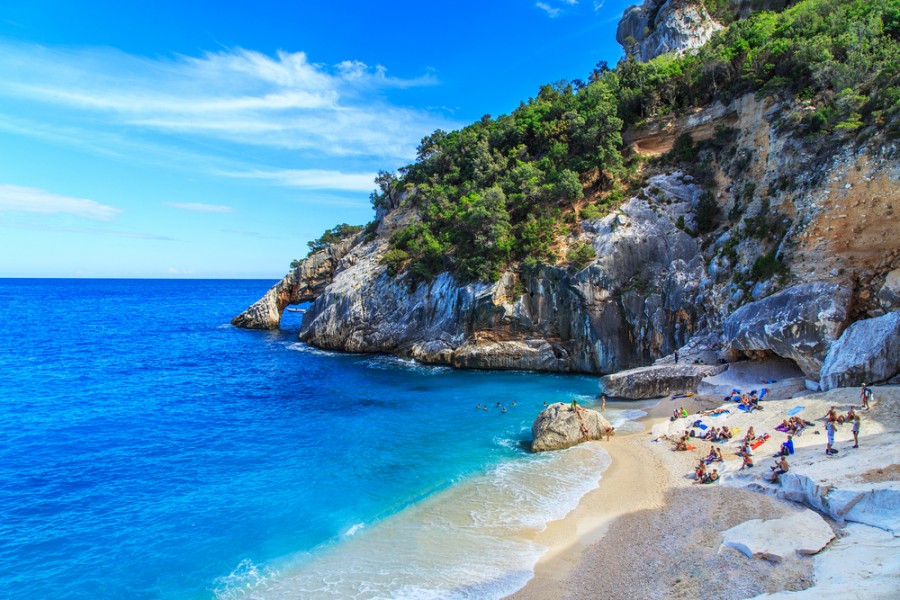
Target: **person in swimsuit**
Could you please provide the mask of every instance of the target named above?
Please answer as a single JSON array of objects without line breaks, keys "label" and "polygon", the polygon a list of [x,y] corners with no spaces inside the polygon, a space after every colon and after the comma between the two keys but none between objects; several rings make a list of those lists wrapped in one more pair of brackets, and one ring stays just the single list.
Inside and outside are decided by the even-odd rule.
[{"label": "person in swimsuit", "polygon": [[853,419],[851,431],[854,439],[854,443],[853,448],[858,448],[858,436],[860,428],[860,415],[856,414]]}]

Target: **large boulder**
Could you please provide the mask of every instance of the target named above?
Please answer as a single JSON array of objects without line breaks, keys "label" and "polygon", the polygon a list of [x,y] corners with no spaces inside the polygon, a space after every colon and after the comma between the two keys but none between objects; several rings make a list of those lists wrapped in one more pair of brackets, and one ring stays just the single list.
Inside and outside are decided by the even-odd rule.
[{"label": "large boulder", "polygon": [[866,382],[882,382],[890,379],[900,372],[900,310],[880,317],[858,321],[846,329],[842,335],[830,348],[821,371],[820,387],[825,390],[841,387],[856,386]]},{"label": "large boulder", "polygon": [[540,413],[532,425],[532,433],[533,437],[532,452],[563,449],[573,446],[585,441],[601,439],[611,425],[599,412],[579,407],[575,411],[570,404],[556,403],[549,406]]},{"label": "large boulder", "polygon": [[804,555],[814,554],[822,550],[835,536],[833,530],[820,515],[810,509],[804,509],[798,513],[790,515],[790,517],[766,520],[758,519],[747,521],[723,532],[723,545],[737,550],[750,558],[761,558],[775,563],[795,554]]},{"label": "large boulder", "polygon": [[600,388],[603,393],[617,398],[636,399],[656,398],[674,394],[694,392],[703,378],[720,373],[727,369],[727,365],[663,364],[627,370],[605,376],[600,379]]},{"label": "large boulder", "polygon": [[823,363],[832,344],[842,333],[848,321],[851,298],[851,288],[830,283],[817,282],[791,287],[764,299],[743,306],[732,313],[722,324],[727,353],[731,359],[769,352],[795,361],[809,380],[818,381]]}]

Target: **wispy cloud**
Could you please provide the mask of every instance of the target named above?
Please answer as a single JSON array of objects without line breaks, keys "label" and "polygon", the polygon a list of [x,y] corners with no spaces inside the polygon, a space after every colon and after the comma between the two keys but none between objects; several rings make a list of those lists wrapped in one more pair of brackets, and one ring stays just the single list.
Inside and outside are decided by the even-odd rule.
[{"label": "wispy cloud", "polygon": [[220,205],[199,203],[163,202],[164,205],[184,210],[197,212],[210,213],[229,213],[233,212],[233,208],[225,205]]},{"label": "wispy cloud", "polygon": [[180,56],[169,59],[147,59],[108,49],[54,49],[31,44],[0,42],[0,95],[55,107],[69,119],[97,122],[97,115],[119,126],[201,140],[210,138],[245,145],[296,150],[320,155],[407,158],[414,156],[416,143],[425,134],[437,128],[452,128],[456,125],[441,115],[393,104],[386,99],[387,90],[434,85],[438,81],[431,72],[415,78],[392,78],[385,67],[348,59],[331,67],[311,62],[304,52],[279,52],[273,57],[244,48],[206,53],[198,57]]},{"label": "wispy cloud", "polygon": [[572,7],[578,5],[578,0],[548,0],[544,1],[539,1],[534,5],[545,12],[551,18],[555,18],[561,15],[568,7]]},{"label": "wispy cloud", "polygon": [[44,215],[56,215],[63,214],[95,220],[108,221],[114,219],[121,210],[89,199],[79,198],[57,194],[41,189],[8,184],[0,184],[0,214],[7,213],[32,213]]},{"label": "wispy cloud", "polygon": [[279,185],[304,189],[361,192],[369,192],[375,189],[375,173],[346,173],[334,170],[292,169],[284,169],[280,170],[254,170],[239,172],[222,172],[223,175],[239,178],[264,180]]}]

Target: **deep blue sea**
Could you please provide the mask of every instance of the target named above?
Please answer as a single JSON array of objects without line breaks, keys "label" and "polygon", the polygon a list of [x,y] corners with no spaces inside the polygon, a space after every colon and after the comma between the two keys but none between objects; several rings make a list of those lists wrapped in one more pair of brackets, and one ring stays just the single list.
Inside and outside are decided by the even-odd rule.
[{"label": "deep blue sea", "polygon": [[[531,422],[545,403],[578,399],[589,404],[597,390],[597,378],[508,372],[466,372],[380,356],[326,353],[297,342],[300,315],[287,313],[280,332],[243,331],[229,326],[229,319],[257,299],[275,282],[238,280],[5,280],[0,280],[0,582],[1,598],[257,598],[494,597],[523,585],[542,549],[529,540],[548,520],[563,516],[596,482],[609,461],[600,444],[541,456],[525,452]],[[614,410],[620,421],[640,413]]]}]

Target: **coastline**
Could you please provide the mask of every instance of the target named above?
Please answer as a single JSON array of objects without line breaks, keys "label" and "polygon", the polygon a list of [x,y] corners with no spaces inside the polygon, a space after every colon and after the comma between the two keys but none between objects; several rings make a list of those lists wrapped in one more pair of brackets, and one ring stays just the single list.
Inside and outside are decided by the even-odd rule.
[{"label": "coastline", "polygon": [[[599,488],[586,495],[575,509],[563,519],[549,524],[535,539],[549,548],[534,568],[534,577],[521,589],[507,598],[511,600],[534,600],[550,597],[571,599],[594,598],[601,592],[604,598],[691,598],[695,597],[742,598],[807,590],[807,594],[820,594],[837,589],[818,586],[840,585],[829,580],[821,584],[823,565],[837,560],[847,550],[836,540],[815,556],[788,556],[778,560],[751,559],[722,544],[722,532],[751,519],[767,520],[798,515],[808,509],[804,504],[779,498],[772,490],[747,489],[732,468],[729,476],[737,481],[730,484],[695,486],[688,475],[705,446],[694,452],[672,452],[668,441],[653,442],[660,429],[667,429],[670,411],[683,403],[690,412],[721,405],[721,398],[696,397],[675,402],[663,399],[640,422],[646,427],[642,432],[619,436],[604,445],[612,460]],[[857,390],[844,389],[818,395],[817,404],[845,404]],[[858,527],[881,532],[875,528],[852,524],[844,527],[825,516],[840,541]],[[758,465],[767,465],[778,444],[772,444],[757,455]],[[824,436],[805,436],[803,444],[824,444]],[[882,425],[875,419],[870,423],[876,432]],[[884,568],[891,577],[893,565]]]}]

